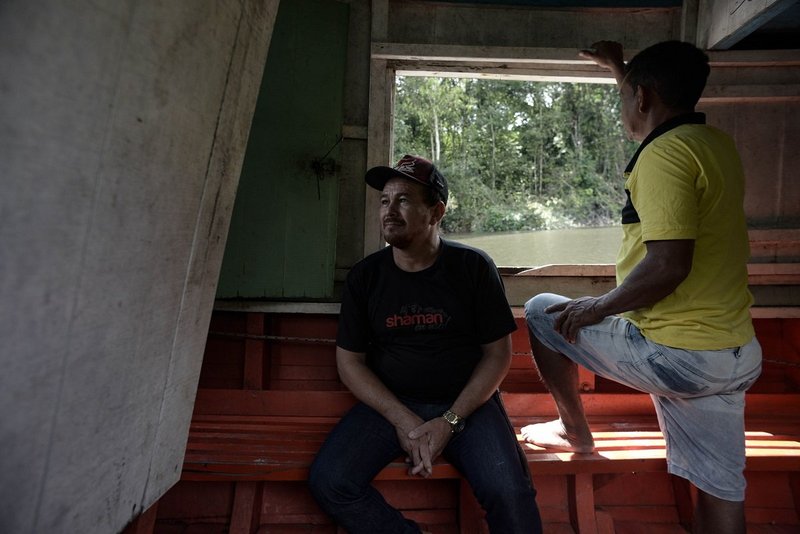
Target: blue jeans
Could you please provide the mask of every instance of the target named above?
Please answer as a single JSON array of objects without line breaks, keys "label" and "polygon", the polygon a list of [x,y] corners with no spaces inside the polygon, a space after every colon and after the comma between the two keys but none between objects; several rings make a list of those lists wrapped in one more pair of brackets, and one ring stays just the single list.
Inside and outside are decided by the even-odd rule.
[{"label": "blue jeans", "polygon": [[[378,413],[360,402],[345,415],[326,440],[311,467],[309,482],[312,493],[321,507],[351,534],[406,534],[418,534],[421,528],[387,503],[371,483],[380,470],[405,453],[399,445],[395,428]],[[498,392],[470,416],[463,431],[453,436],[442,454],[467,479],[484,511],[491,532],[507,534],[533,534],[541,532],[541,521],[526,461],[504,409]],[[440,416],[450,405],[426,404],[403,400],[406,406],[426,421]]]}]

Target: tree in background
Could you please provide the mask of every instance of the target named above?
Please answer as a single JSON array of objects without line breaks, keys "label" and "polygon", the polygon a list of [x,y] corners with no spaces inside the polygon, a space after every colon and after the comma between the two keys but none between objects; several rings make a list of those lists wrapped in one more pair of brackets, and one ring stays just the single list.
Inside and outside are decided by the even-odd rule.
[{"label": "tree in background", "polygon": [[622,171],[636,145],[625,140],[619,118],[618,97],[612,85],[529,82],[446,78],[400,77],[397,84],[394,131],[396,159],[407,153],[430,157],[448,178],[452,194],[443,228],[449,232],[473,232],[527,230],[577,226],[601,226],[617,224],[619,211],[624,201]]}]

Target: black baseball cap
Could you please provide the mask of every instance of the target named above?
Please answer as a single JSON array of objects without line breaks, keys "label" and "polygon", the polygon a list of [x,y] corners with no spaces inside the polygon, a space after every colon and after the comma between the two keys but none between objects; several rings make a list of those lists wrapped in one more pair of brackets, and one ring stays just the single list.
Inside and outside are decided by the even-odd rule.
[{"label": "black baseball cap", "polygon": [[406,178],[421,184],[434,190],[446,205],[448,198],[448,186],[446,180],[431,161],[417,156],[404,155],[394,167],[382,166],[374,167],[367,172],[365,176],[366,183],[375,189],[382,191],[389,180],[396,177]]}]

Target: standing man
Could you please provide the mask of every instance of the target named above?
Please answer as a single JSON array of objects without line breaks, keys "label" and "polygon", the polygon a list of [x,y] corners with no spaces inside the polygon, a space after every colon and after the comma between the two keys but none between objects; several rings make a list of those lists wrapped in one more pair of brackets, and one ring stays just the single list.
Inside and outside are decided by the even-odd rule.
[{"label": "standing man", "polygon": [[559,419],[522,428],[526,442],[581,453],[592,452],[594,444],[577,388],[577,363],[600,375],[651,394],[666,443],[668,471],[691,481],[699,491],[693,522],[693,533],[745,533],[744,505],[745,485],[744,395],[761,371],[761,349],[755,337],[749,312],[752,299],[747,286],[748,236],[743,208],[744,178],[737,150],[728,135],[705,124],[704,114],[693,112],[709,75],[708,56],[691,44],[675,41],[660,43],[641,51],[625,66],[621,44],[603,40],[581,55],[612,71],[619,87],[623,125],[632,138],[642,143],[627,168],[625,185],[628,201],[622,212],[624,236],[616,264],[617,288],[599,297],[567,298],[550,294],[536,295],[525,306],[535,363],[557,404]]},{"label": "standing man", "polygon": [[513,534],[541,533],[541,523],[527,464],[497,390],[509,367],[511,358],[510,334],[516,327],[500,277],[491,259],[481,251],[440,238],[439,229],[448,197],[447,182],[430,161],[406,154],[395,167],[375,167],[366,173],[366,183],[380,191],[380,220],[384,238],[390,245],[359,262],[350,270],[343,292],[336,353],[340,378],[360,402],[342,418],[323,445],[312,466],[308,483],[320,506],[351,534],[420,533],[420,527],[387,503],[371,483],[380,470],[403,454],[408,458],[410,476],[430,477],[435,459],[442,454],[467,479],[484,510],[491,532]]}]

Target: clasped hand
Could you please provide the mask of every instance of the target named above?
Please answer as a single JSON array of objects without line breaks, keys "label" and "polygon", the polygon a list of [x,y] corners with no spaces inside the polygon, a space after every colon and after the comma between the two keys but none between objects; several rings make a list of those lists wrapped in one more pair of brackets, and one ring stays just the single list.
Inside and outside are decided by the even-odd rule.
[{"label": "clasped hand", "polygon": [[605,316],[596,310],[596,304],[599,299],[594,297],[581,297],[567,302],[551,305],[545,309],[545,313],[551,313],[560,312],[554,321],[554,329],[558,332],[570,343],[574,343],[577,338],[579,329],[585,326],[596,324],[603,320]]},{"label": "clasped hand", "polygon": [[401,446],[407,453],[407,461],[410,465],[409,474],[413,476],[429,477],[432,473],[432,463],[442,452],[449,441],[451,434],[449,425],[443,418],[434,418],[408,431],[402,427],[397,427],[397,433]]}]

